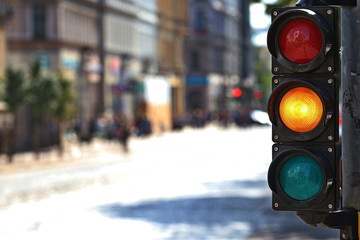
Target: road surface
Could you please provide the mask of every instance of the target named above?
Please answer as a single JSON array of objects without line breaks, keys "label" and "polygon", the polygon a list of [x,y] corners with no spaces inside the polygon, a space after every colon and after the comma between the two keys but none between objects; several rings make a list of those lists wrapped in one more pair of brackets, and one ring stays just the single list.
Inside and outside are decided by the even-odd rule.
[{"label": "road surface", "polygon": [[98,141],[77,151],[82,154],[83,158],[52,164],[44,164],[45,159],[25,170],[18,167],[6,167],[0,176],[0,240],[18,239],[71,239],[182,240],[221,240],[296,239],[338,239],[339,231],[319,227],[313,228],[300,221],[293,212],[274,212],[271,208],[271,193],[267,185],[267,171],[271,158],[271,129],[267,127],[258,127],[241,129],[233,127],[222,129],[215,126],[210,126],[203,129],[186,129],[178,133],[169,133],[144,139],[131,139],[129,153],[123,153],[118,144]]}]

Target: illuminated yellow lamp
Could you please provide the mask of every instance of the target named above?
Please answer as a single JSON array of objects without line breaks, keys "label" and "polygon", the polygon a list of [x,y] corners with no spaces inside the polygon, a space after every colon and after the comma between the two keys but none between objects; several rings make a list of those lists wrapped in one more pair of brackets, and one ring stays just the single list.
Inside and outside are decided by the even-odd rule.
[{"label": "illuminated yellow lamp", "polygon": [[312,130],[318,125],[321,120],[323,113],[323,104],[320,98],[317,93],[310,89],[305,87],[296,87],[287,92],[282,98],[280,103],[279,110],[281,119],[285,126],[291,130],[297,132],[307,132]]}]

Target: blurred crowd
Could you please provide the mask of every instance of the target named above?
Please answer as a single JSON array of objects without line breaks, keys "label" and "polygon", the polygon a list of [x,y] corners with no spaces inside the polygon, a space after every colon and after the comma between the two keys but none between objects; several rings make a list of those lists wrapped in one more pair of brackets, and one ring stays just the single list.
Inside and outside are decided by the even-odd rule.
[{"label": "blurred crowd", "polygon": [[[134,121],[129,121],[123,113],[119,113],[113,116],[105,115],[97,119],[91,120],[85,132],[88,134],[82,134],[83,126],[81,120],[77,120],[74,124],[73,128],[69,130],[74,132],[80,142],[90,142],[95,137],[112,141],[118,141],[122,146],[125,152],[128,151],[128,143],[129,137],[147,137],[154,133],[151,121],[144,115],[137,117]],[[183,116],[174,116],[172,120],[172,131],[179,131],[186,127],[197,128],[202,128],[211,123],[226,128],[232,125],[239,127],[248,127],[254,125],[262,125],[263,123],[258,121],[252,117],[252,111],[248,109],[241,109],[237,111],[222,111],[206,114],[200,109],[196,109],[189,113]]]}]

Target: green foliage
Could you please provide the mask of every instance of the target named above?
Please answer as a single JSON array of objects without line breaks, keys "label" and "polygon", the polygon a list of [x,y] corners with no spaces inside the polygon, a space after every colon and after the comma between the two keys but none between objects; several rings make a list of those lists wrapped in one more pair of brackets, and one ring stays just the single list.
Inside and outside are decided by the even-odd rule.
[{"label": "green foliage", "polygon": [[31,111],[35,116],[39,116],[39,117],[47,113],[52,111],[54,108],[56,99],[58,94],[56,90],[55,81],[53,77],[51,76],[43,76],[41,77],[36,79],[36,81],[33,81],[29,89]]},{"label": "green foliage", "polygon": [[41,69],[40,61],[36,60],[30,65],[30,80],[31,78],[29,89],[28,88],[29,100],[32,114],[36,117],[40,117],[46,114],[46,113],[50,113],[53,109],[57,98],[57,91],[54,77],[50,75],[44,75]]},{"label": "green foliage", "polygon": [[13,68],[14,67],[8,67],[6,70],[5,76],[3,80],[2,79],[3,89],[4,89],[1,95],[2,96],[2,100],[6,103],[7,107],[10,112],[14,113],[23,105],[26,100],[27,95],[26,92],[26,88],[25,84],[26,78],[24,73],[22,70]]},{"label": "green foliage", "polygon": [[28,91],[30,96],[29,101],[31,106],[31,110],[32,114],[36,117],[40,117],[48,114],[52,116],[61,122],[68,120],[75,115],[75,107],[74,103],[75,97],[73,89],[71,83],[59,72],[56,74],[45,74],[41,71],[41,67],[40,62],[37,60],[31,64],[30,72],[31,80],[31,84]]},{"label": "green foliage", "polygon": [[256,48],[255,51],[255,66],[254,71],[255,69],[255,74],[258,80],[262,87],[265,91],[270,92],[271,90],[271,83],[272,75],[270,67],[270,60],[271,58],[267,50],[263,48]]},{"label": "green foliage", "polygon": [[66,121],[70,119],[75,116],[76,110],[74,102],[75,100],[75,96],[73,88],[71,82],[65,78],[64,78],[63,74],[59,71],[56,75],[55,79],[56,79],[57,90],[58,92],[55,106],[53,110],[52,115],[61,122]]},{"label": "green foliage", "polygon": [[37,81],[35,80],[41,77],[41,61],[40,63],[39,59],[37,59],[33,61],[30,65],[30,77],[31,81]]}]

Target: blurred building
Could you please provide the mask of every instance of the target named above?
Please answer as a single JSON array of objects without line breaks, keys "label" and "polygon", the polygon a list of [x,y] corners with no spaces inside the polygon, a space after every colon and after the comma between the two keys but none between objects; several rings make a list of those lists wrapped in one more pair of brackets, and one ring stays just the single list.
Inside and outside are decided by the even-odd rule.
[{"label": "blurred building", "polygon": [[[105,112],[113,114],[123,113],[130,119],[135,119],[139,116],[147,116],[153,123],[155,129],[170,129],[173,116],[183,115],[185,111],[185,88],[184,81],[185,77],[184,44],[188,27],[188,11],[187,0],[52,0],[4,0],[13,9],[13,15],[7,25],[7,42],[8,48],[7,63],[19,67],[26,69],[34,59],[40,59],[44,71],[62,70],[66,77],[72,81],[76,89],[78,98],[77,103],[79,117],[85,130],[91,121]],[[25,134],[28,130],[28,124],[21,124],[19,131]]]},{"label": "blurred building", "polygon": [[[164,95],[161,102],[158,101],[149,109],[150,117],[156,125],[161,126],[167,129],[172,126],[171,119],[184,115],[185,111],[185,102],[184,98],[185,94],[185,87],[184,83],[186,66],[184,53],[185,51],[185,40],[188,33],[188,0],[157,0],[159,21],[158,28],[158,38],[157,42],[158,50],[158,64],[159,78],[161,79],[169,85],[168,101],[167,101]],[[159,118],[168,119],[171,121],[161,122]],[[166,105],[164,101],[169,103]]]},{"label": "blurred building", "polygon": [[136,102],[135,91],[135,87],[140,77],[139,75],[140,71],[139,60],[137,57],[137,44],[136,39],[137,35],[138,13],[138,8],[134,0],[127,1],[113,0],[102,0],[102,27],[101,27],[103,39],[102,40],[104,56],[104,101],[106,111],[114,114],[123,113],[129,118],[134,118],[133,112]]},{"label": "blurred building", "polygon": [[231,95],[231,88],[239,84],[245,70],[242,66],[246,64],[247,58],[243,54],[245,47],[249,47],[243,41],[248,40],[244,38],[251,33],[249,29],[243,29],[243,22],[248,16],[244,7],[244,0],[191,0],[189,5],[190,33],[187,44],[187,56],[188,68],[186,80],[187,89],[187,110],[191,112],[197,109],[203,110],[205,114],[225,110],[231,110],[232,107],[231,102],[227,101]]},{"label": "blurred building", "polygon": [[[7,64],[27,69],[32,61],[37,58],[41,61],[42,68],[46,71],[50,71],[61,69],[67,78],[71,80],[78,91],[78,107],[81,118],[87,123],[103,110],[103,101],[100,90],[102,82],[101,51],[99,25],[101,17],[99,13],[100,5],[96,0],[56,1],[36,0],[38,1],[26,0],[7,0],[6,2],[12,9],[13,14],[6,27],[7,31],[7,44],[8,48],[7,57]],[[29,126],[30,122],[26,112],[21,112],[24,116],[20,118],[24,121],[18,126],[18,130],[21,134],[19,145],[28,145],[30,130]]]},{"label": "blurred building", "polygon": [[252,42],[251,41],[252,32],[250,24],[250,0],[241,0],[239,3],[240,14],[239,35],[240,48],[239,69],[239,74],[240,80],[235,87],[241,88],[243,92],[243,96],[239,100],[242,105],[246,107],[252,106],[256,103],[259,103],[259,100],[254,99],[255,92],[259,90],[256,85],[256,79],[254,75],[254,66]]}]

